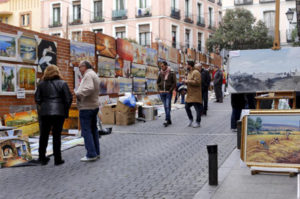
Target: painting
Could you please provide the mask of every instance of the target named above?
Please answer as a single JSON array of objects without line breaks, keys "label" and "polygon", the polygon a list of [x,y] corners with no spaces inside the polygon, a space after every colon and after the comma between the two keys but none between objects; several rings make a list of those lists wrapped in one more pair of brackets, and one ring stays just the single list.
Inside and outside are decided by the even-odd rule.
[{"label": "painting", "polygon": [[175,63],[178,63],[178,50],[175,48],[169,47],[169,52],[168,50],[169,54],[168,57],[168,61]]},{"label": "painting", "polygon": [[167,45],[160,43],[158,45],[158,58],[162,59],[166,61],[167,60],[169,60],[169,47]]},{"label": "painting", "polygon": [[149,79],[157,79],[158,77],[159,71],[158,67],[147,66],[146,69],[146,78]]},{"label": "painting", "polygon": [[281,114],[251,114],[245,117],[243,121],[243,142],[242,159],[250,166],[252,165],[274,167],[289,167],[287,168],[295,167],[300,168],[300,158],[299,154],[300,148],[300,117],[299,112],[296,114],[291,111]]},{"label": "painting", "polygon": [[249,50],[231,51],[229,61],[229,90],[231,93],[235,93],[265,91],[270,91],[291,90],[300,91],[300,47],[282,47],[281,49],[276,51],[269,49]]},{"label": "painting", "polygon": [[143,65],[132,63],[131,72],[134,78],[135,77],[145,77],[146,73],[146,67],[147,66]]},{"label": "painting", "polygon": [[18,80],[18,88],[24,89],[26,93],[27,92],[34,93],[36,89],[36,67],[34,66],[29,66],[19,65],[18,68],[18,74],[17,72]]},{"label": "painting", "polygon": [[143,47],[137,44],[132,43],[133,49],[133,63],[140,64],[146,64],[147,53],[146,48]]},{"label": "painting", "polygon": [[16,67],[15,65],[0,63],[1,69],[1,94],[8,95],[15,95],[17,90],[16,86],[17,82],[16,73]]},{"label": "painting", "polygon": [[146,64],[152,66],[157,66],[158,59],[157,50],[150,48],[146,48]]},{"label": "painting", "polygon": [[83,61],[89,61],[94,68],[95,66],[95,45],[86,43],[77,42],[71,41],[70,44],[70,57],[71,55],[70,61],[70,65],[73,67],[79,67],[80,62]]},{"label": "painting", "polygon": [[131,62],[126,60],[123,60],[123,77],[129,78],[131,74]]},{"label": "painting", "polygon": [[131,73],[130,72],[131,67],[131,63],[130,61],[124,60],[120,58],[119,57],[116,61],[115,67],[116,77],[124,77],[129,78]]},{"label": "painting", "polygon": [[147,79],[146,84],[147,82],[147,92],[157,92],[158,91],[157,84],[157,80],[155,79]]},{"label": "painting", "polygon": [[48,66],[54,64],[52,65],[57,65],[57,43],[52,41],[44,40],[43,39],[39,41],[38,48],[38,64],[42,72],[44,72],[44,71],[47,67]]},{"label": "painting", "polygon": [[117,57],[116,56],[116,40],[114,38],[107,35],[101,33],[97,33],[96,36],[96,49],[99,55],[108,57],[113,58]]},{"label": "painting", "polygon": [[101,77],[115,77],[115,59],[105,57],[101,56],[99,56],[98,59],[98,75]]},{"label": "painting", "polygon": [[74,67],[74,90],[77,91],[77,88],[78,90],[80,84],[83,77],[79,69],[79,67]]},{"label": "painting", "polygon": [[133,89],[134,93],[141,94],[145,93],[146,87],[146,79],[144,78],[135,78],[137,77],[133,78]]},{"label": "painting", "polygon": [[132,63],[133,59],[133,48],[132,44],[128,41],[123,39],[118,38],[117,41],[117,53],[121,59],[129,61],[131,61]]},{"label": "painting", "polygon": [[188,60],[195,61],[196,59],[196,51],[192,49],[188,48],[187,51]]},{"label": "painting", "polygon": [[131,94],[132,90],[132,80],[131,78],[127,78],[119,77],[118,79],[119,87],[120,89],[119,94],[123,94],[127,92],[130,92]]},{"label": "painting", "polygon": [[34,63],[35,63],[38,57],[37,54],[38,49],[37,44],[36,38],[31,36],[22,35],[19,39],[18,43],[19,45],[19,52],[21,59],[22,57],[23,62]]},{"label": "painting", "polygon": [[100,95],[105,95],[110,94],[119,93],[120,89],[119,82],[118,84],[117,78],[100,78]]},{"label": "painting", "polygon": [[17,50],[18,45],[17,44],[17,36],[15,35],[8,34],[0,32],[0,60],[15,61],[16,61],[18,57],[17,54],[18,51]]}]

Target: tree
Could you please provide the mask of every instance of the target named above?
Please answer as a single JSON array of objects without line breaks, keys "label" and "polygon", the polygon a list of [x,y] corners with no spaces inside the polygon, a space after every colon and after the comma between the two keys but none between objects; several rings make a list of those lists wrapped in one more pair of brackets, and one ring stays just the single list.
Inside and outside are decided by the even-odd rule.
[{"label": "tree", "polygon": [[261,129],[262,125],[262,120],[259,116],[258,118],[257,116],[255,124],[255,128],[257,132],[258,134],[260,129]]},{"label": "tree", "polygon": [[227,10],[225,15],[222,20],[222,22],[219,27],[216,31],[212,36],[212,37],[208,39],[206,45],[207,45],[207,49],[211,52],[215,50],[230,49],[230,50],[245,49],[270,48],[272,45],[272,38],[268,34],[268,29],[262,21],[259,21],[255,24],[256,19],[251,12],[245,9],[238,8],[236,9],[231,9]]}]

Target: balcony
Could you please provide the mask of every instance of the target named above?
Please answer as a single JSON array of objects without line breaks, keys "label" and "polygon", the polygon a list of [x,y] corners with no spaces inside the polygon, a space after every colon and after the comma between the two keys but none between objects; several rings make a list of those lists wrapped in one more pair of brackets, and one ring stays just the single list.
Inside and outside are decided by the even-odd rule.
[{"label": "balcony", "polygon": [[215,0],[207,0],[213,3],[215,3]]},{"label": "balcony", "polygon": [[219,0],[217,4],[217,5],[222,6],[222,2],[223,1]]},{"label": "balcony", "polygon": [[73,19],[73,21],[72,19],[70,23],[69,21],[69,25],[79,25],[83,24],[83,23],[81,19]]},{"label": "balcony", "polygon": [[185,15],[184,22],[193,24],[193,15],[190,13],[185,13]]},{"label": "balcony", "polygon": [[259,3],[274,3],[276,1],[274,0],[259,0]]},{"label": "balcony", "polygon": [[113,10],[112,13],[112,20],[121,20],[129,18],[127,16],[127,10],[123,9],[125,10]]},{"label": "balcony", "polygon": [[234,0],[234,5],[238,6],[239,5],[252,5],[253,4],[253,0]]},{"label": "balcony", "polygon": [[91,21],[90,19],[90,23],[98,23],[106,21],[105,20],[102,15],[98,16],[92,16]]},{"label": "balcony", "polygon": [[205,21],[204,17],[200,16],[198,16],[197,19],[197,24],[198,26],[205,27]]},{"label": "balcony", "polygon": [[172,17],[172,18],[180,20],[181,16],[180,18],[180,10],[176,8],[172,7],[171,9],[171,13],[170,17]]},{"label": "balcony", "polygon": [[152,16],[151,7],[147,7],[149,8],[137,8],[136,11],[136,18],[149,17],[151,17]]},{"label": "balcony", "polygon": [[62,25],[61,20],[57,21],[53,21],[51,20],[48,26],[50,28],[62,27]]},{"label": "balcony", "polygon": [[215,31],[216,30],[216,26],[214,22],[211,22],[208,26],[209,29]]}]

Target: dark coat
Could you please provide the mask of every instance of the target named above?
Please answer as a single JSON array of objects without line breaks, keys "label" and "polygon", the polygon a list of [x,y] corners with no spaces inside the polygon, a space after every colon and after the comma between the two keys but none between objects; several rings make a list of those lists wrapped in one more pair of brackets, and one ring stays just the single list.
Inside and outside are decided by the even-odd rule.
[{"label": "dark coat", "polygon": [[51,80],[41,81],[37,88],[35,95],[35,101],[39,106],[39,115],[42,116],[52,116],[50,115],[65,116],[66,119],[68,116],[69,109],[72,103],[72,95],[67,84],[64,80],[60,80],[56,79],[55,80]]},{"label": "dark coat", "polygon": [[222,86],[223,82],[223,72],[219,69],[218,69],[215,74],[214,79],[214,86]]},{"label": "dark coat", "polygon": [[202,89],[203,91],[208,90],[209,86],[210,86],[211,78],[208,70],[202,69],[201,72],[201,79]]},{"label": "dark coat", "polygon": [[176,87],[176,81],[177,81],[175,72],[174,71],[170,71],[169,75],[168,76],[167,80],[165,80],[164,76],[161,72],[159,75],[157,81],[158,90],[161,91],[172,92]]},{"label": "dark coat", "polygon": [[235,93],[231,94],[231,104],[232,108],[239,109],[245,109],[246,105],[246,98],[244,94],[242,93]]}]

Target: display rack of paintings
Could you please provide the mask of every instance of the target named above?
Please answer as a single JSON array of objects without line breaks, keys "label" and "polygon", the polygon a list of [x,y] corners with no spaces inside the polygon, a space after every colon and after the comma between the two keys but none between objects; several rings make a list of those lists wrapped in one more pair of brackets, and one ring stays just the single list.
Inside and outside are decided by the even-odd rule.
[{"label": "display rack of paintings", "polygon": [[74,90],[76,91],[79,87],[81,81],[83,77],[80,71],[79,72],[79,67],[74,67]]},{"label": "display rack of paintings", "polygon": [[117,53],[121,59],[129,61],[131,61],[132,63],[133,59],[133,48],[132,44],[128,41],[123,39],[118,38],[117,41]]},{"label": "display rack of paintings", "polygon": [[57,65],[57,43],[51,41],[40,39],[38,43],[38,64],[42,72],[44,72],[44,71],[47,67],[48,66],[52,64],[55,65]]},{"label": "display rack of paintings", "polygon": [[18,57],[18,49],[17,51],[18,46],[18,42],[17,35],[14,35],[0,32],[0,60],[15,61],[17,61]]},{"label": "display rack of paintings", "polygon": [[159,69],[157,67],[147,66],[146,69],[146,78],[149,79],[157,79],[158,77]]},{"label": "display rack of paintings", "polygon": [[70,44],[70,65],[73,67],[78,67],[81,61],[89,61],[92,65],[94,68],[95,64],[95,45],[86,43],[71,41]]},{"label": "display rack of paintings", "polygon": [[36,89],[36,80],[37,76],[36,71],[36,66],[18,65],[18,66],[17,78],[18,88],[23,89],[26,91],[24,92],[33,93],[34,93]]},{"label": "display rack of paintings", "polygon": [[107,35],[101,33],[97,33],[96,36],[96,49],[99,55],[108,57],[113,58],[117,57],[116,56],[116,40],[114,38]]},{"label": "display rack of paintings", "polygon": [[133,78],[133,89],[134,93],[141,94],[145,93],[146,83],[146,79],[144,78],[135,78],[137,77]]},{"label": "display rack of paintings", "polygon": [[133,63],[142,64],[146,64],[147,53],[146,48],[143,47],[137,44],[132,43],[133,49]]},{"label": "display rack of paintings", "polygon": [[119,77],[118,79],[119,87],[120,89],[119,94],[123,94],[127,92],[132,92],[132,80],[131,78],[127,78]]},{"label": "display rack of paintings", "polygon": [[32,36],[22,35],[19,39],[18,43],[19,47],[19,54],[23,61],[23,62],[32,63],[32,64],[36,63],[38,58],[37,54],[38,50],[37,41],[35,37],[36,36]]},{"label": "display rack of paintings", "polygon": [[143,65],[132,63],[131,70],[131,74],[132,72],[133,77],[141,77],[145,78],[146,74],[146,67],[147,66]]},{"label": "display rack of paintings", "polygon": [[147,85],[147,92],[157,92],[158,91],[157,84],[157,80],[155,79],[147,79],[147,83],[146,81]]},{"label": "display rack of paintings", "polygon": [[17,84],[16,69],[16,65],[8,64],[4,63],[0,63],[0,67],[1,75],[0,80],[1,78],[1,94],[4,95],[15,95],[17,90],[16,86]]},{"label": "display rack of paintings", "polygon": [[157,66],[158,59],[157,50],[150,48],[146,48],[146,64],[152,66]]},{"label": "display rack of paintings", "polygon": [[169,50],[168,61],[175,63],[178,63],[178,50],[175,48],[169,47]]},{"label": "display rack of paintings", "polygon": [[101,77],[115,77],[116,73],[115,68],[116,63],[115,59],[105,57],[101,56],[98,56],[98,75]]},{"label": "display rack of paintings", "polygon": [[110,94],[119,93],[120,89],[119,83],[117,78],[100,78],[100,94],[103,95]]}]

